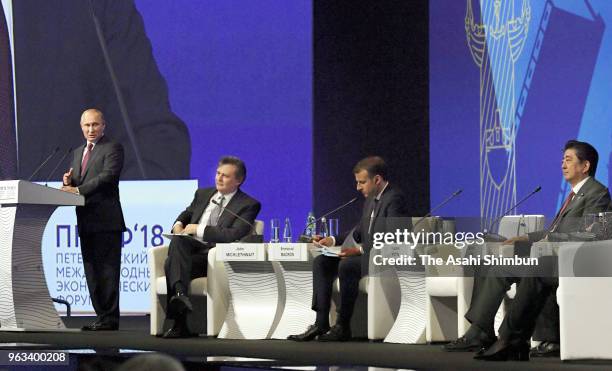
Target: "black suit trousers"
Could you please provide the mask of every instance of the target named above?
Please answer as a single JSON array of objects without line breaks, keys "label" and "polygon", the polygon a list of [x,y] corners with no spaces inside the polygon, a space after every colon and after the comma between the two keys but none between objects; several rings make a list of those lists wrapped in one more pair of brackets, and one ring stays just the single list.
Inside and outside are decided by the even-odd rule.
[{"label": "black suit trousers", "polygon": [[119,296],[121,253],[122,232],[105,232],[86,234],[80,236],[82,254],[85,274],[93,307],[97,315],[99,321],[111,324],[119,324],[120,311],[119,308]]},{"label": "black suit trousers", "polygon": [[[171,298],[178,282],[188,291],[191,280],[200,277],[206,277],[207,273],[207,257],[209,248],[198,242],[180,238],[173,238],[170,243],[168,252],[168,256],[164,264],[167,287],[167,301]],[[168,318],[173,318],[173,313],[168,313]]]},{"label": "black suit trousers", "polygon": [[331,308],[332,292],[334,281],[339,277],[340,287],[340,304],[338,310],[338,323],[345,326],[349,326],[358,294],[359,286],[359,282],[362,276],[361,261],[364,256],[354,256],[342,259],[320,255],[313,260],[313,300],[312,309],[323,315],[328,315]]},{"label": "black suit trousers", "polygon": [[[537,268],[530,274],[525,270],[519,275],[515,269],[500,267],[491,267],[490,269],[479,267],[475,276],[470,308],[464,317],[470,322],[489,334],[493,334],[495,316],[507,292],[513,283],[517,283],[517,292],[515,299],[519,298],[518,292],[524,281],[529,280],[525,285],[530,286],[534,283],[530,281],[539,277],[518,277],[530,275],[536,276]],[[535,332],[533,335],[535,340],[559,342],[559,310],[556,301],[556,294],[553,289],[551,292],[546,292],[546,297],[538,298],[542,300],[538,314],[534,320]],[[547,260],[540,259],[541,263]],[[546,261],[547,265],[553,264]],[[516,305],[513,301],[512,307]],[[533,333],[534,328],[530,327]]]},{"label": "black suit trousers", "polygon": [[499,330],[500,338],[512,342],[527,342],[531,337],[542,313],[546,313],[545,306],[550,305],[552,295],[558,286],[558,277],[524,277],[517,289],[517,293],[513,302]]}]

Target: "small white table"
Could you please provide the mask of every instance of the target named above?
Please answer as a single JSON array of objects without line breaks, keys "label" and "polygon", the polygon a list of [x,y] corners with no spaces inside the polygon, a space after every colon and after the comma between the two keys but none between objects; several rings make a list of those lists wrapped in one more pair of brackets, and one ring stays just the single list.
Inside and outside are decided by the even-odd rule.
[{"label": "small white table", "polygon": [[223,261],[227,274],[229,289],[229,301],[227,315],[219,334],[218,338],[235,339],[264,339],[269,338],[278,307],[278,287],[275,273],[270,263],[266,261],[265,244],[241,243],[218,243],[216,247],[216,260]]},{"label": "small white table", "polygon": [[216,259],[223,262],[226,269],[229,289],[229,299],[228,312],[218,337],[229,339],[286,339],[288,335],[304,332],[310,324],[314,323],[315,313],[311,310],[312,286],[312,257],[314,253],[312,244],[298,243],[271,243],[267,244],[231,243],[231,244],[216,244]]},{"label": "small white table", "polygon": [[[424,344],[426,341],[426,312],[427,294],[426,289],[425,270],[414,266],[396,266],[395,269],[399,282],[401,295],[399,312],[392,327],[383,342],[392,343],[417,344]],[[382,250],[383,256],[388,258],[402,256],[409,256],[418,258],[416,252],[419,247],[412,249],[406,245],[386,245]]]},{"label": "small white table", "polygon": [[272,263],[277,273],[279,289],[279,303],[282,307],[280,319],[273,332],[271,338],[276,339],[286,339],[289,335],[301,333],[307,330],[308,326],[314,323],[316,318],[315,312],[311,310],[312,302],[312,269],[313,245],[304,243],[276,243],[267,245],[268,259]]}]

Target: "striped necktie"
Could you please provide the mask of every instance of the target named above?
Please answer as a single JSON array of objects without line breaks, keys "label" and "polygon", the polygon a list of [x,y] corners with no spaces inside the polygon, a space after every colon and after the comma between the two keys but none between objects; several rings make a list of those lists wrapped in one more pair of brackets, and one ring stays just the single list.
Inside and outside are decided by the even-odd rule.
[{"label": "striped necktie", "polygon": [[4,11],[0,2],[0,180],[16,179],[17,175],[17,148],[15,127],[14,120],[13,77],[12,70],[12,61],[8,28]]},{"label": "striped necktie", "polygon": [[91,143],[90,142],[87,146],[85,154],[83,157],[81,167],[81,175],[84,174],[87,168],[87,167],[91,152],[93,148],[93,144]]},{"label": "striped necktie", "polygon": [[224,205],[224,199],[226,199],[222,196],[219,200],[217,205],[216,206],[212,211],[207,225],[212,226],[216,226],[220,217],[221,211],[222,213],[222,208]]}]

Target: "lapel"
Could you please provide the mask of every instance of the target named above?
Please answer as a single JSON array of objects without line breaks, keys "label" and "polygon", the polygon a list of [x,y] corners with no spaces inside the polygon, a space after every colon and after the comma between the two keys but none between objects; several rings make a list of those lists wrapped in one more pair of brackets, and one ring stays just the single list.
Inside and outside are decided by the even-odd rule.
[{"label": "lapel", "polygon": [[73,167],[76,179],[79,179],[79,183],[81,183],[81,166],[83,153],[86,146],[86,144],[80,147],[80,149],[76,150],[75,151],[75,156],[72,168]]},{"label": "lapel", "polygon": [[582,208],[583,201],[585,196],[585,192],[588,192],[590,186],[592,182],[593,178],[591,177],[581,188],[579,192],[574,197],[560,217],[564,217],[574,210]]},{"label": "lapel", "polygon": [[384,197],[387,192],[391,189],[391,184],[388,184],[381,195],[381,196],[378,202],[376,203],[374,211],[374,217],[372,218],[376,219],[382,208],[382,205],[384,201]]},{"label": "lapel", "polygon": [[362,223],[362,232],[367,233],[370,221],[371,212],[372,208],[372,203],[374,202],[374,198],[367,198],[364,204],[363,208],[362,219],[361,217]]},{"label": "lapel", "polygon": [[198,204],[192,215],[192,222],[197,224],[200,220],[206,209],[209,204],[212,197],[216,192],[216,188],[211,188],[206,196],[203,201]]}]

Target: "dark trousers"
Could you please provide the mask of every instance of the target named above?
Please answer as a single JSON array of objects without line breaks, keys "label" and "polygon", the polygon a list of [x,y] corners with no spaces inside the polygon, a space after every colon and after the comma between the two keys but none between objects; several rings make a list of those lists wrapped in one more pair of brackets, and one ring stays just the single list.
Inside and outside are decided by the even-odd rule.
[{"label": "dark trousers", "polygon": [[97,320],[101,322],[112,324],[119,324],[120,311],[119,308],[119,293],[121,252],[122,232],[109,232],[105,233],[93,233],[80,236],[83,261],[85,274],[92,304],[97,315]]},{"label": "dark trousers", "polygon": [[338,310],[338,324],[345,326],[349,326],[353,311],[355,302],[358,296],[359,282],[362,276],[361,261],[363,256],[354,256],[343,259],[341,259],[320,255],[313,260],[313,298],[312,309],[317,312],[317,318],[326,318],[329,314],[331,308],[332,292],[334,281],[339,277],[340,287],[340,304]]},{"label": "dark trousers", "polygon": [[[517,283],[517,297],[519,288],[524,280],[529,279],[535,279],[535,277],[519,277],[514,270],[501,267],[491,267],[490,270],[479,266],[477,273],[474,278],[474,286],[470,308],[466,314],[465,317],[469,322],[477,326],[482,330],[490,334],[494,334],[494,322],[497,311],[512,283]],[[548,294],[538,312],[539,316],[536,316],[534,340],[559,342],[559,310],[556,300],[556,293],[553,291]],[[546,262],[546,265],[554,264],[554,262]],[[525,271],[520,275],[528,275]]]},{"label": "dark trousers", "polygon": [[[175,292],[178,283],[180,283],[184,290],[188,290],[191,280],[200,277],[206,277],[207,273],[207,258],[209,247],[198,242],[180,238],[173,238],[169,246],[168,256],[164,265],[167,287],[167,300],[169,301]],[[167,312],[167,318],[174,319],[174,313]]]},{"label": "dark trousers", "polygon": [[500,338],[508,341],[512,343],[525,342],[530,339],[539,320],[545,308],[551,301],[553,294],[558,286],[558,277],[524,277],[518,286],[515,298],[499,330]]},{"label": "dark trousers", "polygon": [[520,277],[499,277],[475,276],[470,307],[465,317],[468,321],[489,334],[494,334],[494,324],[495,316],[507,292],[510,288],[512,284],[520,282]]}]

